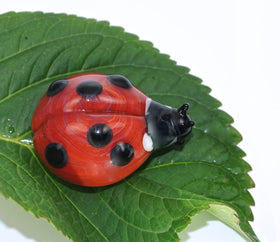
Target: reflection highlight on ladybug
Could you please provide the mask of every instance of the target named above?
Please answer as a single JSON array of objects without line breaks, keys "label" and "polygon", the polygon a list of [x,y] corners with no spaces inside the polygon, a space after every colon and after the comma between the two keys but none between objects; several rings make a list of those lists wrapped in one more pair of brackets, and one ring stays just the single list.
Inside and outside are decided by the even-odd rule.
[{"label": "reflection highlight on ladybug", "polygon": [[34,135],[34,145],[37,152],[42,161],[50,170],[63,179],[75,184],[86,186],[103,186],[115,183],[125,178],[137,169],[150,155],[155,150],[169,146],[174,143],[182,143],[191,130],[194,123],[187,114],[188,104],[184,104],[178,109],[169,107],[154,101],[132,85],[128,79],[120,75],[110,75],[95,73],[85,73],[58,80],[52,83],[36,107],[31,124]]}]

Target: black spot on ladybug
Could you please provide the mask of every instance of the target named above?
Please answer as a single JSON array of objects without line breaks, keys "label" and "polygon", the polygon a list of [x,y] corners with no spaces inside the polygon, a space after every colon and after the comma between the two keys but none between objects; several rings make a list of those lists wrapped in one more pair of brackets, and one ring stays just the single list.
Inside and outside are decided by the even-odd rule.
[{"label": "black spot on ladybug", "polygon": [[128,164],[132,159],[134,155],[134,150],[132,146],[130,144],[126,143],[120,143],[114,147],[111,152],[110,157],[113,164],[117,166],[124,166]]},{"label": "black spot on ladybug", "polygon": [[49,87],[47,91],[47,96],[53,96],[57,94],[63,90],[66,86],[68,82],[68,80],[56,80],[58,81],[54,81]]},{"label": "black spot on ladybug", "polygon": [[108,75],[107,78],[111,83],[119,87],[126,88],[128,89],[133,87],[133,86],[129,80],[125,77],[121,75]]},{"label": "black spot on ladybug", "polygon": [[79,95],[83,97],[90,98],[92,98],[98,95],[102,92],[103,88],[101,84],[100,83],[96,81],[89,80],[87,81],[82,82],[77,86],[76,90]]},{"label": "black spot on ladybug", "polygon": [[66,165],[68,160],[68,156],[66,151],[64,147],[61,144],[57,143],[50,143],[45,149],[45,156],[47,161],[52,167],[57,168],[62,168]]},{"label": "black spot on ladybug", "polygon": [[113,137],[113,133],[110,127],[105,124],[100,123],[93,125],[88,131],[87,136],[88,142],[93,146],[97,148],[100,148],[105,146],[108,144],[109,144]]}]

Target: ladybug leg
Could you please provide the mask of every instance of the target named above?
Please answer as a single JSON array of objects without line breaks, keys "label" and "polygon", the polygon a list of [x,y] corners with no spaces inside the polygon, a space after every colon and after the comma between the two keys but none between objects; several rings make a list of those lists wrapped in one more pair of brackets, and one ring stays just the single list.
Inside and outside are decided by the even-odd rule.
[{"label": "ladybug leg", "polygon": [[153,142],[151,136],[146,133],[145,133],[143,137],[143,141],[142,139],[144,149],[148,152],[151,152],[153,149]]}]

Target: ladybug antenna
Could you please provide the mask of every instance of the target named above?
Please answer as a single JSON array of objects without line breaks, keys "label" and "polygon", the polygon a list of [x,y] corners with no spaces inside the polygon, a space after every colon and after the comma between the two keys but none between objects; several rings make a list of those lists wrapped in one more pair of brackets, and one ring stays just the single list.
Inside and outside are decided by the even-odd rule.
[{"label": "ladybug antenna", "polygon": [[178,113],[181,115],[186,116],[187,114],[187,110],[189,109],[189,105],[190,104],[186,103],[184,104],[178,109]]},{"label": "ladybug antenna", "polygon": [[189,118],[187,112],[189,108],[189,104],[187,103],[183,104],[180,108],[177,109],[179,114],[184,120],[188,120],[188,126],[192,127],[193,125],[194,127],[195,122]]},{"label": "ladybug antenna", "polygon": [[177,132],[177,143],[181,143],[185,140],[183,138],[191,132],[192,127],[195,124],[193,120],[191,120],[187,112],[189,108],[189,104],[186,103],[181,106],[181,107],[177,109],[179,116],[178,122],[176,126]]}]

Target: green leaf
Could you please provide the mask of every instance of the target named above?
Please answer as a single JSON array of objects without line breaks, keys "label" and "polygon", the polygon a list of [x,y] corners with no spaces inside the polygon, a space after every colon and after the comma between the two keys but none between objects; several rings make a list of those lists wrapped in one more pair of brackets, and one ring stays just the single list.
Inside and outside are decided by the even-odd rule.
[{"label": "green leaf", "polygon": [[[209,95],[210,89],[202,85],[200,79],[189,74],[187,68],[179,66],[166,55],[161,54],[149,42],[139,41],[138,37],[124,32],[122,28],[109,26],[108,22],[102,22],[60,14],[26,13],[15,13],[11,12],[0,16],[0,147],[0,191],[7,197],[11,198],[27,210],[31,211],[36,217],[45,217],[59,230],[75,241],[136,241],[179,241],[177,233],[181,231],[190,223],[191,217],[203,210],[208,210],[237,231],[249,240],[259,241],[248,222],[254,218],[249,206],[255,204],[247,189],[255,186],[247,173],[251,168],[242,158],[245,153],[236,146],[241,140],[240,134],[230,125],[233,121],[229,115],[218,109],[220,103]],[[98,72],[110,74],[122,74],[131,80],[133,84],[155,100],[171,106],[178,107],[187,101],[190,105],[190,115],[196,123],[191,136],[182,147],[174,147],[154,153],[139,170],[118,184],[99,188],[85,188],[66,183],[52,174],[42,165],[32,145],[32,134],[30,126],[32,115],[37,103],[52,81],[83,72]]]}]

